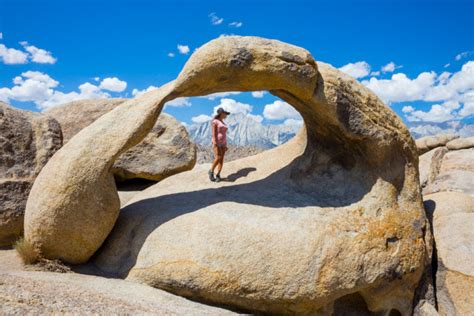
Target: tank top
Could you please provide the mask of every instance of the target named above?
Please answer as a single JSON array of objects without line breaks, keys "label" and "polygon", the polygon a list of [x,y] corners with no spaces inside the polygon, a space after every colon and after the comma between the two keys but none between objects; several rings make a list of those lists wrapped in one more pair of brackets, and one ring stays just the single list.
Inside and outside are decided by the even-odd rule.
[{"label": "tank top", "polygon": [[228,128],[221,120],[217,119],[213,119],[212,123],[212,127],[217,126],[217,129],[216,140],[212,139],[213,144],[221,145],[224,144],[224,145],[227,144],[226,135],[227,130]]}]

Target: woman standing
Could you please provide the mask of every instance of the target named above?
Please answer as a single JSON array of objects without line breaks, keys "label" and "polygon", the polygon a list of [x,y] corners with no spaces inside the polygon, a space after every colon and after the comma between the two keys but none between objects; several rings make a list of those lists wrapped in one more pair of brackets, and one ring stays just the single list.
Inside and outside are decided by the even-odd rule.
[{"label": "woman standing", "polygon": [[[212,121],[212,140],[213,150],[215,158],[209,171],[209,177],[211,181],[220,182],[221,180],[220,173],[222,169],[223,165],[225,152],[227,151],[227,144],[226,135],[228,128],[224,122],[225,118],[231,113],[226,111],[222,108],[218,108],[217,113]],[[214,171],[217,166],[217,173],[214,177]]]}]

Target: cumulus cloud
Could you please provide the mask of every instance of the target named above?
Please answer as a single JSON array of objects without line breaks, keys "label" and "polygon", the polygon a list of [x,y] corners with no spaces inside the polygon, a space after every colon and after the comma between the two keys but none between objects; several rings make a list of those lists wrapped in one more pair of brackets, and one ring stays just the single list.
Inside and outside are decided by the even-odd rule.
[{"label": "cumulus cloud", "polygon": [[347,64],[339,68],[341,71],[355,78],[361,78],[365,77],[370,74],[371,67],[368,63],[364,61],[359,61],[361,62],[351,63]]},{"label": "cumulus cloud", "polygon": [[403,67],[398,65],[397,65],[393,62],[389,62],[388,64],[384,65],[381,69],[381,71],[385,73],[389,72],[393,72],[397,69]]},{"label": "cumulus cloud", "polygon": [[4,33],[0,32],[0,40],[4,39],[3,38],[3,34]]},{"label": "cumulus cloud", "polygon": [[295,119],[299,119],[300,115],[292,106],[287,103],[280,100],[277,100],[272,103],[265,105],[263,115],[266,119],[273,120]]},{"label": "cumulus cloud", "polygon": [[432,87],[435,82],[436,77],[436,73],[432,72],[424,72],[419,74],[417,78],[413,79],[408,78],[405,74],[401,73],[393,74],[391,79],[380,79],[372,77],[370,80],[365,80],[361,82],[374,92],[387,103],[418,100],[423,99],[430,87]]},{"label": "cumulus cloud", "polygon": [[178,43],[177,48],[179,52],[179,53],[184,54],[188,54],[190,51],[190,49],[188,45],[183,45],[179,44]]},{"label": "cumulus cloud", "polygon": [[192,104],[189,99],[188,97],[179,97],[181,98],[177,98],[166,103],[165,106],[180,107],[191,106]]},{"label": "cumulus cloud", "polygon": [[223,23],[224,19],[220,17],[217,16],[215,12],[213,12],[209,14],[209,17],[212,25],[219,25]]},{"label": "cumulus cloud", "polygon": [[258,115],[250,114],[251,113],[247,114],[248,117],[259,123],[261,123],[263,120],[264,119],[262,115]]},{"label": "cumulus cloud", "polygon": [[251,93],[254,98],[263,98],[263,97],[265,93],[265,91],[254,91]]},{"label": "cumulus cloud", "polygon": [[157,87],[152,85],[147,88],[142,90],[139,90],[135,88],[132,91],[132,96],[137,97],[138,97],[148,92],[159,88]]},{"label": "cumulus cloud", "polygon": [[242,92],[236,91],[232,91],[230,92],[222,92],[210,94],[206,96],[202,96],[205,98],[212,101],[213,100],[220,98],[224,98],[233,95],[237,95],[241,93]]},{"label": "cumulus cloud", "polygon": [[26,64],[28,61],[28,54],[22,51],[13,48],[9,48],[4,45],[5,44],[0,44],[0,60],[5,64]]},{"label": "cumulus cloud", "polygon": [[411,107],[412,108],[403,108],[406,110],[403,112],[408,113],[406,118],[410,121],[418,121],[439,122],[443,122],[455,119],[456,115],[454,111],[460,109],[460,103],[456,102],[449,101],[442,104],[435,104],[431,106],[430,110],[427,111],[415,110]]},{"label": "cumulus cloud", "polygon": [[26,51],[30,54],[29,58],[34,62],[37,63],[48,64],[52,64],[56,63],[57,59],[52,56],[52,53],[43,49],[37,48],[36,46],[30,45],[26,42],[19,43],[23,46]]},{"label": "cumulus cloud", "polygon": [[283,126],[287,128],[295,131],[299,130],[302,126],[303,124],[303,120],[301,119],[295,119],[289,118],[291,119],[286,119],[282,124]]},{"label": "cumulus cloud", "polygon": [[217,109],[221,107],[226,111],[227,111],[233,114],[238,113],[249,114],[252,110],[252,106],[249,104],[239,102],[233,99],[227,98],[223,98],[218,105],[214,107],[213,113],[216,113]]},{"label": "cumulus cloud", "polygon": [[125,90],[127,86],[127,82],[121,80],[116,77],[109,77],[102,80],[99,87],[101,89],[110,91],[115,92],[121,92]]},{"label": "cumulus cloud", "polygon": [[242,22],[235,21],[230,23],[229,24],[230,27],[240,28],[243,24]]},{"label": "cumulus cloud", "polygon": [[34,102],[39,109],[44,109],[64,103],[82,99],[90,99],[107,98],[111,96],[108,93],[104,92],[97,86],[87,82],[79,86],[79,92],[75,92],[65,93],[54,89],[58,87],[59,83],[48,75],[44,73],[36,71],[27,71],[18,76],[13,79],[14,86],[11,88],[0,88],[0,100],[7,102],[11,100],[26,102]]},{"label": "cumulus cloud", "polygon": [[175,57],[175,54],[171,52],[170,52],[166,55],[171,58]]},{"label": "cumulus cloud", "polygon": [[197,116],[195,116],[191,118],[191,120],[193,123],[200,124],[210,121],[212,118],[211,116],[203,114]]}]

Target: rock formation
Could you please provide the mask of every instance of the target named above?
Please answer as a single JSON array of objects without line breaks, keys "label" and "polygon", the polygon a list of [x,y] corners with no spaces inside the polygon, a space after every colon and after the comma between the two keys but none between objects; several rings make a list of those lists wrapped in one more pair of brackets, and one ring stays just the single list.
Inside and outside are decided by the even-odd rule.
[{"label": "rock formation", "polygon": [[9,246],[20,236],[23,230],[23,221],[26,202],[32,184],[36,176],[49,159],[62,145],[61,129],[57,121],[50,117],[27,111],[18,110],[0,101],[0,246]]},{"label": "rock formation", "polygon": [[446,191],[452,191],[463,192],[474,196],[474,143],[472,143],[472,138],[458,138],[447,143],[446,146],[440,146],[433,149],[420,156],[420,182],[423,188],[423,193],[428,194]]},{"label": "rock formation", "polygon": [[458,192],[440,192],[425,196],[425,204],[427,212],[432,219],[434,236],[436,241],[437,264],[436,283],[438,309],[440,315],[468,315],[474,311],[474,268],[473,264],[474,256],[474,197]]},{"label": "rock formation", "polygon": [[447,144],[449,142],[459,137],[460,136],[458,136],[454,134],[438,134],[440,135],[429,136],[423,137],[416,140],[416,145],[418,149],[419,154],[421,155],[437,147],[443,146]]},{"label": "rock formation", "polygon": [[123,103],[74,136],[46,165],[33,186],[27,205],[25,233],[27,240],[40,247],[45,256],[75,263],[84,262],[97,250],[113,227],[119,211],[119,202],[111,171],[118,156],[143,139],[152,128],[165,102],[177,97],[203,95],[217,92],[267,90],[291,104],[302,114],[306,127],[299,136],[282,147],[226,165],[231,181],[218,186],[206,181],[205,166],[166,179],[133,198],[124,209],[114,231],[98,255],[97,264],[111,272],[126,274],[128,278],[192,298],[254,311],[273,313],[312,313],[346,310],[352,307],[375,312],[399,311],[403,315],[411,314],[414,291],[427,263],[430,241],[419,188],[416,147],[408,131],[397,116],[372,93],[356,81],[328,65],[316,62],[306,50],[277,41],[251,37],[222,37],[203,46],[193,54],[176,80],[138,98]]},{"label": "rock formation", "polygon": [[[189,136],[184,126],[171,116],[166,114],[162,114],[146,137],[137,145],[123,153],[115,162],[112,171],[118,179],[122,180],[138,178],[155,181],[159,181],[176,173],[192,169],[196,161],[196,150],[194,144],[190,141]],[[86,100],[76,101],[53,108],[46,112],[60,122],[63,131],[65,143],[81,130],[88,126],[100,117],[126,101],[126,99],[106,99],[104,100]]]}]

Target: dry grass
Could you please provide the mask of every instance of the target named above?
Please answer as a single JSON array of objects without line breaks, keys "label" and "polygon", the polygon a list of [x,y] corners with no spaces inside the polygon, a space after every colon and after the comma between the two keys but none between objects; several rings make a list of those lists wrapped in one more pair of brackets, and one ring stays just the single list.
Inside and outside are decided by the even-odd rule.
[{"label": "dry grass", "polygon": [[58,259],[51,260],[42,257],[39,250],[30,243],[23,238],[20,238],[14,245],[14,247],[20,257],[22,261],[26,266],[25,269],[32,271],[43,271],[63,273],[68,273],[72,270]]},{"label": "dry grass", "polygon": [[29,265],[34,264],[38,262],[40,258],[40,255],[39,250],[30,243],[25,239],[21,238],[15,242],[14,247],[20,257],[22,261],[25,265]]}]

